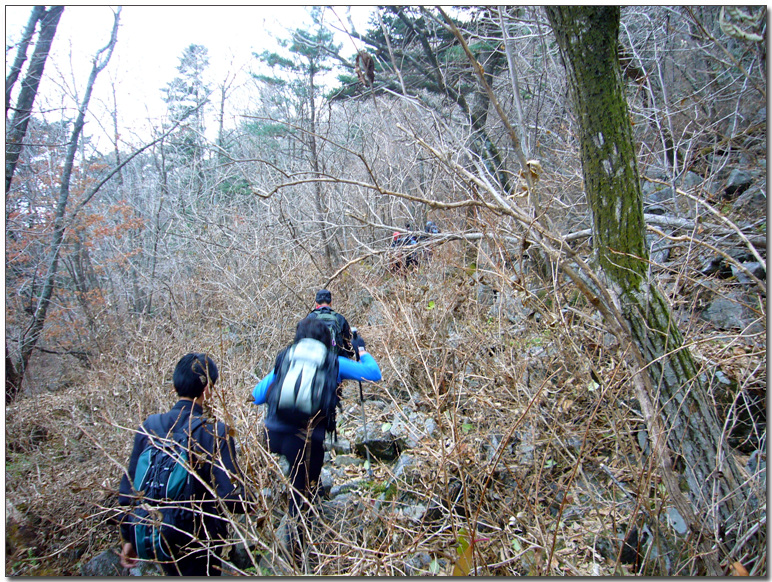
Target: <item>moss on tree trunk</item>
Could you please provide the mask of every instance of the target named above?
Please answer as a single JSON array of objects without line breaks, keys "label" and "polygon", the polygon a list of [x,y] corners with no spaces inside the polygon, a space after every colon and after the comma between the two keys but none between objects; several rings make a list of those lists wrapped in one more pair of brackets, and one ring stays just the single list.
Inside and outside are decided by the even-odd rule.
[{"label": "moss on tree trunk", "polygon": [[645,360],[668,433],[668,443],[678,462],[676,466],[688,485],[690,498],[698,515],[705,516],[713,528],[733,519],[733,514],[742,508],[742,496],[738,495],[739,473],[728,452],[721,425],[693,359],[674,320],[666,299],[648,275],[648,250],[646,244],[642,197],[634,144],[617,52],[620,8],[612,6],[594,7],[554,7],[546,8],[567,70],[579,126],[581,156],[586,190],[592,213],[595,252],[609,286],[620,299],[622,313]]}]

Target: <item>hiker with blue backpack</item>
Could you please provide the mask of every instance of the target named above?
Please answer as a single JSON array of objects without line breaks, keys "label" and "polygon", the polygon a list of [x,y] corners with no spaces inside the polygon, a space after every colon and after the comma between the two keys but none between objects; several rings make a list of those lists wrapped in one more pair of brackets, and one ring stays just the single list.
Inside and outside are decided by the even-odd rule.
[{"label": "hiker with blue backpack", "polygon": [[[339,386],[343,380],[380,381],[382,376],[377,362],[366,350],[364,339],[358,336],[351,341],[360,361],[354,361],[336,353],[333,349],[332,334],[324,322],[317,318],[308,316],[298,323],[293,343],[277,355],[273,371],[263,378],[252,390],[254,405],[266,404],[265,424],[270,452],[285,456],[290,466],[289,518],[295,522],[302,511],[305,500],[311,501],[318,491],[324,458],[324,440],[326,433],[335,433],[336,413],[340,400]],[[302,530],[298,529],[287,541],[294,558],[298,559],[302,549]]]},{"label": "hiker with blue backpack", "polygon": [[207,354],[189,353],[180,359],[173,373],[173,384],[179,400],[169,412],[149,416],[137,432],[127,471],[123,474],[119,489],[119,504],[127,508],[120,525],[123,543],[120,561],[124,568],[136,567],[139,559],[159,562],[166,575],[201,576],[221,574],[220,550],[226,545],[228,522],[221,516],[224,508],[233,513],[246,513],[247,507],[243,486],[243,478],[236,459],[235,442],[226,423],[204,418],[202,405],[211,395],[219,375],[215,362]]}]

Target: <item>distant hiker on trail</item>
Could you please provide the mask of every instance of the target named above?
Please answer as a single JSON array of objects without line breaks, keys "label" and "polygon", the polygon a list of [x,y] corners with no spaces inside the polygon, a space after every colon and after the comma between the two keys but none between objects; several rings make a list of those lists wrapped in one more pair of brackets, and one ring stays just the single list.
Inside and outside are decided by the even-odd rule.
[{"label": "distant hiker on trail", "polygon": [[405,274],[413,267],[418,266],[421,260],[423,253],[422,249],[406,249],[403,247],[411,247],[417,245],[420,239],[411,232],[411,226],[408,222],[405,227],[406,233],[401,235],[399,231],[393,232],[391,247],[397,249],[389,264],[389,270],[397,274]]},{"label": "distant hiker on trail", "polygon": [[140,559],[160,562],[166,575],[201,576],[221,574],[220,554],[227,538],[228,523],[221,516],[224,507],[235,513],[247,512],[243,487],[235,484],[241,482],[241,472],[237,464],[234,439],[229,435],[229,427],[221,422],[204,419],[202,404],[211,395],[218,377],[218,368],[210,356],[200,353],[189,353],[180,359],[174,371],[173,383],[180,400],[168,413],[150,415],[136,434],[128,468],[122,477],[119,489],[119,504],[128,508],[119,528],[123,542],[120,561],[124,568],[134,568]]},{"label": "distant hiker on trail", "polygon": [[294,343],[277,354],[274,369],[255,386],[252,392],[254,404],[267,404],[265,422],[270,452],[285,456],[290,465],[289,523],[287,545],[295,559],[299,559],[303,544],[302,527],[293,532],[293,523],[303,510],[304,498],[310,502],[317,494],[324,457],[324,439],[326,432],[335,433],[336,411],[340,401],[339,385],[343,380],[380,381],[382,376],[377,362],[366,352],[364,340],[357,336],[353,342],[359,356],[359,362],[332,353],[331,335],[322,321],[309,316],[298,323]]},{"label": "distant hiker on trail", "polygon": [[316,293],[315,300],[316,305],[308,316],[322,320],[332,331],[335,344],[333,350],[342,355],[350,359],[356,359],[356,353],[352,346],[352,334],[350,326],[345,317],[331,308],[331,292],[326,289],[321,289]]}]

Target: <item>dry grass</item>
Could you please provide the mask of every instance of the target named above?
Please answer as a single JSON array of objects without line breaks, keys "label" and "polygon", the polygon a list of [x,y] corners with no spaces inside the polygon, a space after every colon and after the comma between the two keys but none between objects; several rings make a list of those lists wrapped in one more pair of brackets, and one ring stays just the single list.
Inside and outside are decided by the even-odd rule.
[{"label": "dry grass", "polygon": [[[362,467],[347,468],[335,484],[353,484],[346,496],[314,505],[314,517],[306,525],[314,542],[307,571],[318,574],[387,575],[448,574],[459,561],[458,546],[474,531],[475,541],[466,569],[481,575],[587,575],[691,573],[697,568],[695,540],[675,537],[663,518],[669,505],[650,459],[643,454],[636,435],[643,423],[613,344],[595,315],[570,288],[537,293],[515,284],[501,285],[494,269],[488,279],[499,284],[498,302],[510,308],[496,310],[455,263],[458,251],[449,244],[436,252],[432,265],[403,278],[390,275],[381,263],[358,265],[345,275],[347,291],[333,287],[335,306],[358,327],[385,374],[381,384],[366,387],[368,424],[376,431],[398,411],[417,411],[436,422],[434,434],[403,454],[414,460],[397,476],[394,464],[376,463],[371,478]],[[6,410],[7,575],[78,575],[79,565],[106,549],[118,549],[118,530],[111,524],[118,481],[130,451],[132,431],[141,419],[174,404],[169,375],[179,356],[190,350],[209,351],[221,367],[221,380],[213,412],[236,429],[241,464],[256,501],[249,517],[233,517],[233,549],[247,542],[255,561],[236,573],[255,574],[271,562],[276,573],[292,573],[282,559],[274,536],[285,503],[283,478],[277,459],[266,451],[261,426],[262,411],[249,403],[251,387],[271,366],[276,351],[288,342],[306,308],[285,300],[279,288],[265,288],[246,301],[203,284],[200,310],[178,310],[168,326],[146,321],[141,329],[123,330],[121,341],[69,389],[22,398]],[[695,328],[691,336],[703,361],[718,365],[738,386],[759,388],[767,383],[764,341]],[[660,554],[650,549],[638,567],[618,563],[608,542],[636,526],[650,529]],[[348,385],[340,432],[349,435],[359,426],[358,386]],[[766,554],[747,558],[753,574],[766,574]],[[311,297],[314,281],[283,281]],[[751,548],[764,553],[765,525]]]}]

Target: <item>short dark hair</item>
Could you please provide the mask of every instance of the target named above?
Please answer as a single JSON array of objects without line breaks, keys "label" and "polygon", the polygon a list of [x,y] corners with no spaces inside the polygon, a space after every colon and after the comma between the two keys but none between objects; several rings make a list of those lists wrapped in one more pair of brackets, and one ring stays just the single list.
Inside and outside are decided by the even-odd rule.
[{"label": "short dark hair", "polygon": [[204,390],[210,382],[213,386],[219,377],[218,370],[216,364],[208,355],[201,353],[188,353],[179,360],[174,371],[173,378],[174,387],[179,397],[197,398],[203,394]]},{"label": "short dark hair", "polygon": [[294,343],[306,338],[315,339],[322,342],[328,350],[332,348],[332,339],[330,330],[325,323],[314,317],[306,317],[297,324]]},{"label": "short dark hair", "polygon": [[320,289],[316,294],[315,300],[317,304],[321,304],[325,303],[327,304],[331,304],[331,292],[326,289]]}]

